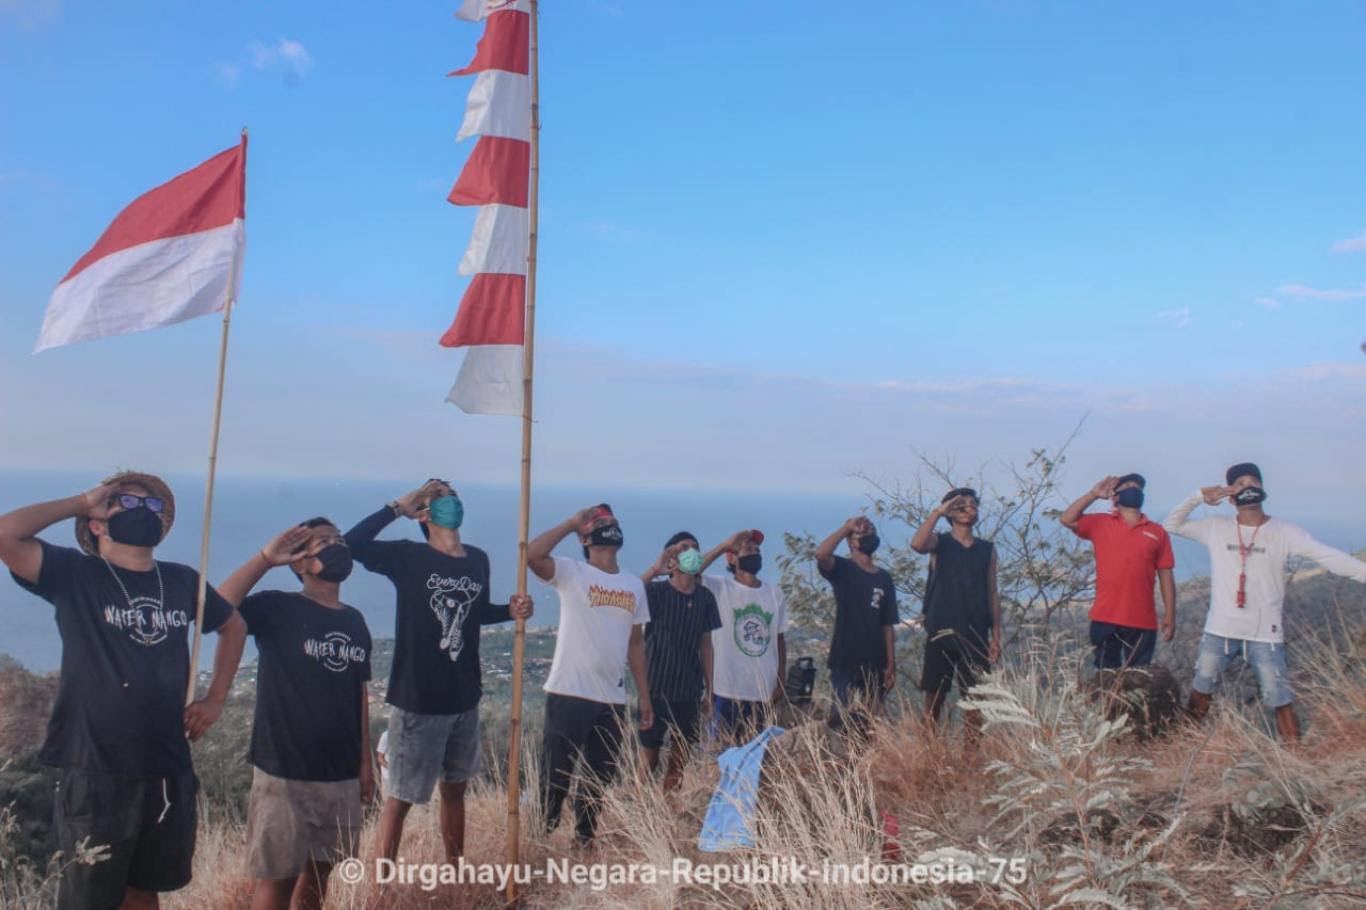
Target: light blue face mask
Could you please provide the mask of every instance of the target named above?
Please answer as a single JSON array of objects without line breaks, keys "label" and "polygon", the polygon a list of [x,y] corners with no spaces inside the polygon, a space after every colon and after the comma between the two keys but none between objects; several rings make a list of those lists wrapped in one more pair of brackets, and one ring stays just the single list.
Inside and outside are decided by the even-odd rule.
[{"label": "light blue face mask", "polygon": [[455,530],[459,528],[463,521],[463,504],[457,496],[451,495],[443,495],[432,500],[429,507],[431,523],[444,528]]},{"label": "light blue face mask", "polygon": [[677,562],[679,570],[684,573],[690,575],[695,575],[700,572],[702,565],[702,557],[699,551],[694,548],[689,548],[679,553],[677,557]]}]

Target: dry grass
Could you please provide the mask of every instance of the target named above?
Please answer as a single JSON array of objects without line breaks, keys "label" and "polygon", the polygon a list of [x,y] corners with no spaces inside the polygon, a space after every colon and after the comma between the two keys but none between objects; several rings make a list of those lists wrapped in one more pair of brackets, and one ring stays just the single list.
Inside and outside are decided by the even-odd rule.
[{"label": "dry grass", "polygon": [[[721,858],[698,853],[696,841],[718,774],[713,752],[690,762],[678,792],[668,794],[633,771],[608,792],[596,848],[588,854],[574,852],[568,817],[550,837],[541,837],[534,799],[523,801],[523,861],[541,869],[549,859],[671,868],[677,860],[765,863],[780,857],[808,864],[877,862],[884,854],[883,812],[896,816],[900,833],[893,846],[904,862],[952,858],[961,865],[990,857],[1019,858],[1027,871],[1026,881],[941,884],[734,883],[718,888],[660,877],[604,887],[534,881],[522,888],[523,906],[576,910],[592,907],[669,908],[1051,907],[1056,906],[1278,908],[1366,906],[1366,761],[1366,683],[1356,651],[1300,641],[1295,652],[1297,704],[1308,722],[1304,744],[1288,750],[1270,738],[1260,710],[1221,698],[1205,726],[1182,724],[1161,739],[1144,743],[1106,719],[1101,704],[1078,687],[1078,657],[1040,652],[973,695],[989,721],[979,747],[966,749],[961,725],[931,731],[913,710],[877,726],[867,748],[851,749],[816,719],[797,725],[771,744],[755,826],[756,846]],[[244,829],[228,819],[203,819],[193,884],[164,901],[170,908],[244,908],[252,889],[242,870]],[[495,885],[393,886],[380,898],[370,884],[344,886],[334,874],[329,908],[497,907],[503,905]],[[473,787],[467,802],[468,860],[474,864],[503,861],[507,793],[500,784]],[[401,854],[411,863],[441,860],[434,805],[411,813]],[[373,824],[364,834],[366,868],[373,869]],[[527,770],[534,780],[535,742],[528,742]]]}]

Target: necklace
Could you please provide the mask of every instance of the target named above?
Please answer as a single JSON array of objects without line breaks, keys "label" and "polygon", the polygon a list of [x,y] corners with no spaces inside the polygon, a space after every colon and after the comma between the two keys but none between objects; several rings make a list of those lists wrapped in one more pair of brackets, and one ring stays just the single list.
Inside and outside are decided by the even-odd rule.
[{"label": "necklace", "polygon": [[1236,598],[1236,607],[1241,608],[1246,607],[1246,560],[1253,550],[1258,533],[1262,524],[1256,526],[1249,542],[1244,546],[1241,531],[1241,525],[1235,520],[1235,527],[1238,539],[1240,559],[1240,570],[1239,583]]},{"label": "necklace", "polygon": [[[101,557],[124,596],[130,610],[134,609],[132,599],[124,583],[106,557]],[[164,585],[158,563],[154,560],[154,569],[158,583],[158,597],[156,601],[156,606],[160,611],[164,606]]]}]

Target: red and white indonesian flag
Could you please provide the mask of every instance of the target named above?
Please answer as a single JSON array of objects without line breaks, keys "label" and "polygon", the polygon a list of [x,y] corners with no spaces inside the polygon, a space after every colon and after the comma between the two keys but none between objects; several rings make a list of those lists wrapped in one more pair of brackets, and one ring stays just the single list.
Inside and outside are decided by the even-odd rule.
[{"label": "red and white indonesian flag", "polygon": [[52,293],[35,351],[105,337],[165,326],[224,309],[229,294],[239,283],[244,244],[246,135],[239,144],[139,197],[116,217],[93,247],[80,258]]},{"label": "red and white indonesian flag", "polygon": [[529,195],[531,112],[529,73],[529,4],[524,0],[465,0],[457,16],[486,24],[472,63],[448,75],[475,75],[457,141],[477,135],[478,139],[447,200],[456,205],[480,206],[471,240],[459,266],[460,274],[472,276],[453,322],[440,341],[443,346],[469,348],[448,400],[470,414],[521,414],[529,233]]}]

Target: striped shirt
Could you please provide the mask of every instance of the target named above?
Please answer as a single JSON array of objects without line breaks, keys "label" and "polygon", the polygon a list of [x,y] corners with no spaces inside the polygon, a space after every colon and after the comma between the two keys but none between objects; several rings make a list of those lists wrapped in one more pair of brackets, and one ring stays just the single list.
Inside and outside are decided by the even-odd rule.
[{"label": "striped shirt", "polygon": [[700,698],[704,681],[700,652],[702,636],[721,626],[719,612],[713,594],[699,583],[691,593],[680,592],[667,580],[652,582],[645,587],[651,619],[644,632],[647,658],[647,674],[652,697],[670,701],[692,701]]}]

